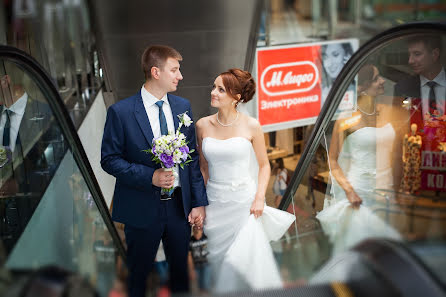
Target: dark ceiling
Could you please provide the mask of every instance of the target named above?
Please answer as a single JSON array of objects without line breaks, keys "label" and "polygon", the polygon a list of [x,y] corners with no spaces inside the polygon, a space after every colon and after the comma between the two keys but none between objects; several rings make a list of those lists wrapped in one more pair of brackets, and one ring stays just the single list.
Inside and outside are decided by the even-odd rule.
[{"label": "dark ceiling", "polygon": [[91,2],[95,29],[109,88],[114,94],[117,101],[137,93],[145,80],[140,65],[140,57],[144,49],[150,44],[166,44],[175,48],[183,55],[181,70],[184,78],[175,94],[191,100],[195,120],[210,113],[210,92],[212,83],[218,74],[231,67],[250,68],[254,55],[259,21],[263,1],[255,0],[196,0],[184,1],[180,0],[146,1],[139,0],[125,1],[96,0]]}]

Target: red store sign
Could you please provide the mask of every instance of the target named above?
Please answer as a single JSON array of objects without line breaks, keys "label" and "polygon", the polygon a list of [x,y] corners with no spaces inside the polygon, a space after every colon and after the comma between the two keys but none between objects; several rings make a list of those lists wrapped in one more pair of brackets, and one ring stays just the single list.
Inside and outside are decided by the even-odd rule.
[{"label": "red store sign", "polygon": [[315,64],[308,61],[300,62],[278,64],[274,64],[267,67],[262,73],[260,82],[262,91],[263,91],[270,96],[278,96],[299,93],[311,91],[319,80],[318,70]]},{"label": "red store sign", "polygon": [[257,103],[257,109],[258,119],[265,131],[269,131],[312,124],[314,123],[320,111],[322,102],[321,98],[322,90],[321,84],[323,72],[322,57],[321,48],[326,44],[352,43],[354,47],[357,42],[354,40],[345,40],[332,42],[316,43],[283,47],[275,47],[261,48],[257,49],[257,94],[258,98]]}]

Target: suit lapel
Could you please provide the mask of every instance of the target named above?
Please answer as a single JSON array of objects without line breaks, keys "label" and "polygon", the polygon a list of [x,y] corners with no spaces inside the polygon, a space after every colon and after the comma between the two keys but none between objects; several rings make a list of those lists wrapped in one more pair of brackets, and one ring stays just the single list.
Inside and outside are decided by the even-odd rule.
[{"label": "suit lapel", "polygon": [[415,87],[414,92],[416,98],[421,98],[421,88],[420,77],[418,76],[417,75],[413,85]]},{"label": "suit lapel", "polygon": [[[28,99],[22,119],[22,120],[20,124],[19,133],[21,133],[24,137],[28,135],[28,131],[29,133],[32,129],[31,128],[34,123],[42,123],[45,121],[49,121],[41,114],[39,114],[39,109],[36,104],[34,100],[30,99],[30,97],[28,97]],[[35,131],[30,132],[34,134]],[[43,125],[41,125],[41,128],[43,128]]]},{"label": "suit lapel", "polygon": [[179,119],[177,115],[181,114],[183,111],[181,108],[180,104],[178,104],[178,100],[174,100],[174,99],[171,95],[167,94],[167,96],[172,113],[174,123],[175,131],[178,129],[179,123]]},{"label": "suit lapel", "polygon": [[151,146],[153,138],[154,138],[149,119],[148,118],[140,93],[139,92],[135,102],[135,106],[134,111],[135,117],[147,141],[150,145]]}]

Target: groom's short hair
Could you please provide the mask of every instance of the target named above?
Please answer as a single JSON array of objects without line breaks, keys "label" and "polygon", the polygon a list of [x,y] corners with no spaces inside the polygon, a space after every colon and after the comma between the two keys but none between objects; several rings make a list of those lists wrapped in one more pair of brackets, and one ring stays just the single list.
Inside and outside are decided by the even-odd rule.
[{"label": "groom's short hair", "polygon": [[157,67],[161,69],[163,68],[168,58],[173,58],[179,60],[177,61],[182,61],[182,56],[178,51],[171,47],[163,45],[154,45],[147,47],[142,55],[141,62],[142,69],[145,75],[146,80],[151,78],[151,67]]},{"label": "groom's short hair", "polygon": [[407,41],[408,45],[412,45],[418,43],[423,43],[426,48],[431,51],[437,48],[438,48],[441,53],[442,49],[442,40],[440,36],[436,34],[426,34],[420,35],[422,34],[418,35],[412,36],[407,39]]}]

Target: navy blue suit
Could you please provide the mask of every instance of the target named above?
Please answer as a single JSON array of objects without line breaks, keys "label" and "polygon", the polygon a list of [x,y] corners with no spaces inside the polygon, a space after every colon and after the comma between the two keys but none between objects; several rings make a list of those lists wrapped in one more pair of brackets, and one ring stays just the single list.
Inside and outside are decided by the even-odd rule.
[{"label": "navy blue suit", "polygon": [[[141,151],[151,147],[153,136],[152,129],[142,99],[140,92],[119,102],[110,107],[107,114],[102,144],[101,161],[102,168],[116,178],[112,216],[113,220],[125,224],[125,229],[128,259],[130,296],[144,296],[146,278],[152,267],[159,243],[162,238],[170,268],[171,288],[173,292],[188,291],[187,254],[190,235],[190,228],[187,218],[192,208],[208,205],[203,179],[199,167],[197,151],[191,154],[193,161],[179,171],[181,186],[181,191],[176,191],[177,195],[172,200],[160,201],[160,188],[152,184],[152,178],[155,170],[161,167],[152,161],[151,155]],[[168,100],[172,111],[175,129],[179,127],[178,115],[188,110],[188,115],[192,117],[190,104],[186,99],[168,94]],[[191,150],[196,149],[195,128],[193,124],[188,127],[183,126],[180,131],[185,134]]]}]

